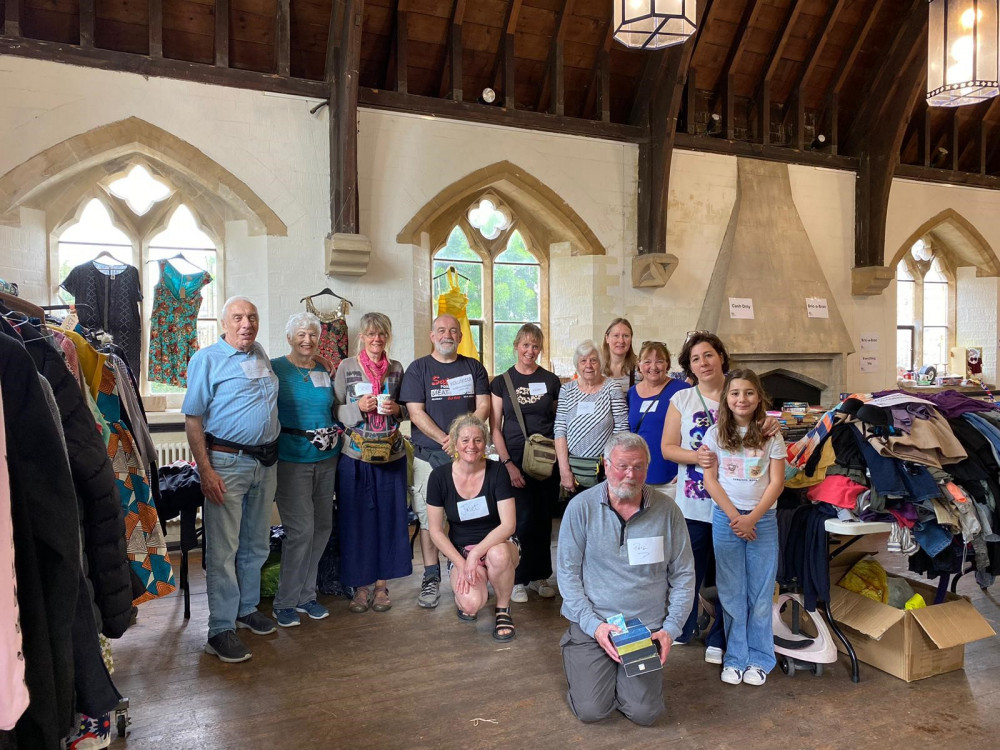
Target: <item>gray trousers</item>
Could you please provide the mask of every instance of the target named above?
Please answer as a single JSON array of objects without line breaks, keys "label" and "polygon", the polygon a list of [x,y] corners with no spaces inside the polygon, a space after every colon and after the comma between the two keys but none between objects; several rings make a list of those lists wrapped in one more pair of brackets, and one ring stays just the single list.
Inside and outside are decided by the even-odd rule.
[{"label": "gray trousers", "polygon": [[275,496],[285,535],[282,545],[280,574],[278,590],[273,602],[273,609],[291,608],[315,599],[318,564],[333,531],[333,500],[339,454],[323,461],[306,463],[279,461],[277,465],[277,486]]},{"label": "gray trousers", "polygon": [[660,671],[633,677],[627,676],[622,666],[611,659],[598,642],[583,631],[577,623],[572,622],[560,641],[565,672],[569,688],[567,698],[571,711],[583,722],[601,721],[616,710],[638,725],[650,726],[664,710],[662,687],[664,674]]}]

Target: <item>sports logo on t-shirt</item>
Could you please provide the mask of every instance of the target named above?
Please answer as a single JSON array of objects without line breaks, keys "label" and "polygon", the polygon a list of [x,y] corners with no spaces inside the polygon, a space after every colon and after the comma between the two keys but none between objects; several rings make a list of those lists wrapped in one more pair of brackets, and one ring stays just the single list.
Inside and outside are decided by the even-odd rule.
[{"label": "sports logo on t-shirt", "polygon": [[430,401],[455,400],[474,395],[474,385],[472,373],[456,377],[446,378],[433,374],[431,381],[430,394]]}]

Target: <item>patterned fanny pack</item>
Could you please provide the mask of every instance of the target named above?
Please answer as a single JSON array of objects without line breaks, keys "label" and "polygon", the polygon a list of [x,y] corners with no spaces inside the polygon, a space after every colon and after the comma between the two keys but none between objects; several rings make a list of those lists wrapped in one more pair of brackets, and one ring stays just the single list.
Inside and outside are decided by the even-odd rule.
[{"label": "patterned fanny pack", "polygon": [[321,451],[328,451],[334,449],[338,444],[340,435],[344,433],[344,428],[340,426],[317,428],[313,430],[302,430],[294,428],[281,427],[282,433],[305,437],[315,447]]},{"label": "patterned fanny pack", "polygon": [[402,439],[398,430],[387,437],[381,438],[364,437],[361,433],[351,429],[345,431],[351,449],[359,454],[362,462],[369,463],[384,463],[388,461]]}]

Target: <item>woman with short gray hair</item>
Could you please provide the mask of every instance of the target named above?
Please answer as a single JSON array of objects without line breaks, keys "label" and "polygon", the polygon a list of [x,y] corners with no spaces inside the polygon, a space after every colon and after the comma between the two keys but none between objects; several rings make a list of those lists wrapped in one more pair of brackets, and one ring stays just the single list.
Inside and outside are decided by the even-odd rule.
[{"label": "woman with short gray hair", "polygon": [[285,534],[278,589],[273,602],[273,613],[278,624],[285,628],[300,625],[300,612],[318,620],[329,616],[328,610],[316,601],[316,584],[319,561],[333,531],[333,499],[340,448],[339,434],[333,415],[335,397],[329,372],[316,359],[321,328],[319,319],[309,312],[291,315],[284,330],[291,350],[286,356],[272,359],[272,368],[279,381],[277,405],[281,428],[275,497]]},{"label": "woman with short gray hair", "polygon": [[559,395],[554,429],[555,445],[558,458],[561,488],[569,494],[591,486],[603,479],[602,448],[613,434],[628,430],[627,405],[619,383],[602,375],[602,359],[600,351],[593,341],[586,340],[576,348],[573,359],[578,378],[563,385]]}]

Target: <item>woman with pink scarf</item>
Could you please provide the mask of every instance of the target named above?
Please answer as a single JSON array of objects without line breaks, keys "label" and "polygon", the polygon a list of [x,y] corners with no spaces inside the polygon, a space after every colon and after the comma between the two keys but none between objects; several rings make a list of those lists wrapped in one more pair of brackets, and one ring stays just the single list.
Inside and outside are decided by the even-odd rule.
[{"label": "woman with pink scarf", "polygon": [[355,589],[349,606],[350,612],[387,611],[391,606],[386,579],[405,577],[412,572],[410,547],[407,532],[407,512],[406,493],[407,469],[405,445],[398,427],[407,417],[405,405],[397,401],[404,370],[401,364],[388,356],[391,339],[391,321],[382,313],[368,313],[361,317],[358,354],[343,361],[337,369],[334,386],[338,404],[338,417],[346,429],[337,480],[340,552],[340,578],[342,585]]}]

